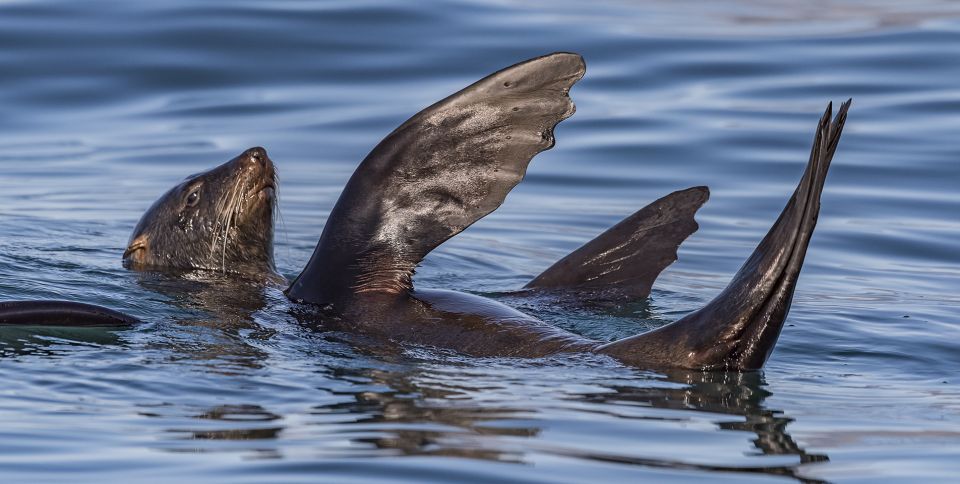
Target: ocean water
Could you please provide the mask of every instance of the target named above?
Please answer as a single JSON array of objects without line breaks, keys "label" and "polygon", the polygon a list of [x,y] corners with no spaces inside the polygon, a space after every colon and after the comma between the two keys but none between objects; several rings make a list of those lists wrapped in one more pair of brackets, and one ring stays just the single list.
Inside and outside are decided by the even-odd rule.
[{"label": "ocean water", "polygon": [[[960,4],[943,1],[618,1],[247,1],[89,2],[0,0],[0,299],[53,298],[95,302],[132,313],[147,323],[127,331],[0,328],[0,477],[5,482],[317,482],[677,482],[710,480],[736,482],[954,482],[960,470],[960,295]],[[358,162],[385,135],[419,109],[504,66],[553,51],[578,51],[588,61],[587,75],[571,92],[579,111],[556,129],[557,147],[534,158],[527,176],[499,210],[433,252],[418,273],[416,284],[492,295],[572,331],[607,340],[638,333],[681,317],[716,296],[775,219],[803,171],[817,119],[828,101],[855,100],[824,192],[821,216],[780,342],[762,373],[653,372],[624,367],[607,358],[570,355],[542,360],[476,359],[417,348],[395,355],[382,355],[299,325],[279,289],[181,283],[125,271],[119,262],[133,225],[154,199],[185,176],[217,165],[252,145],[267,147],[282,179],[276,256],[281,272],[293,277],[306,263],[340,190]],[[695,185],[710,185],[712,198],[697,216],[701,227],[680,249],[680,259],[661,276],[650,299],[622,307],[578,311],[502,296],[635,209],[671,191]]]}]

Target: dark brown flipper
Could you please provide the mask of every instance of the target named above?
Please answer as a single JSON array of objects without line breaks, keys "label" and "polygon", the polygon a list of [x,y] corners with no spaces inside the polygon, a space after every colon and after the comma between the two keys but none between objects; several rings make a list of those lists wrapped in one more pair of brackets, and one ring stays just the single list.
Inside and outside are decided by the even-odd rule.
[{"label": "dark brown flipper", "polygon": [[798,187],[777,221],[727,287],[712,301],[703,308],[673,323],[650,332],[601,346],[598,350],[628,363],[651,366],[748,370],[761,368],[774,347],[790,307],[796,283],[819,212],[822,189],[829,166],[837,146],[850,104],[849,100],[840,107],[834,122],[830,122],[832,104],[828,107],[819,124],[808,166]]},{"label": "dark brown flipper", "polygon": [[92,327],[122,327],[129,326],[139,323],[137,319],[122,313],[98,306],[88,304],[64,301],[8,301],[0,303],[0,326],[16,325],[39,326]]},{"label": "dark brown flipper", "polygon": [[290,298],[325,305],[345,306],[359,293],[409,294],[414,269],[431,250],[500,206],[508,192],[521,180],[532,157],[554,145],[553,127],[575,111],[567,92],[585,73],[585,64],[578,54],[556,53],[508,67],[423,110],[386,137],[357,168],[332,211],[314,253],[307,266],[286,292]]},{"label": "dark brown flipper", "polygon": [[705,187],[693,187],[669,194],[636,212],[557,262],[526,285],[525,288],[570,289],[608,299],[642,299],[649,296],[653,283],[660,273],[677,259],[677,249],[686,238],[699,228],[693,216],[709,197],[709,190]]}]

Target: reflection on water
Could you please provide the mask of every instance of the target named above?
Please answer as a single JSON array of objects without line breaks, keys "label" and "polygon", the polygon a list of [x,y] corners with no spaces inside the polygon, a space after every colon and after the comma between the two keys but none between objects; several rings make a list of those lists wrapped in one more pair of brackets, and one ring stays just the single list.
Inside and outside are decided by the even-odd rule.
[{"label": "reflection on water", "polygon": [[[161,448],[170,452],[240,452],[262,458],[284,458],[282,447],[275,442],[284,432],[322,434],[315,452],[347,458],[376,455],[403,456],[442,456],[525,464],[529,453],[544,452],[573,458],[646,467],[721,472],[765,474],[792,477],[805,482],[820,482],[803,476],[803,465],[829,461],[825,454],[807,452],[789,434],[786,427],[793,421],[763,404],[769,392],[760,374],[681,372],[651,379],[646,387],[643,379],[617,385],[601,386],[589,392],[563,392],[564,406],[578,406],[582,411],[598,413],[608,418],[661,422],[679,425],[699,419],[686,416],[689,412],[704,413],[717,430],[749,433],[757,455],[790,457],[789,462],[745,465],[724,465],[698,462],[698,458],[648,456],[626,447],[603,453],[574,442],[543,444],[536,441],[548,425],[535,417],[546,409],[514,402],[498,402],[487,395],[507,389],[491,375],[484,374],[482,368],[456,370],[421,368],[403,371],[386,371],[378,369],[331,369],[331,388],[323,388],[331,395],[346,398],[310,408],[309,415],[282,415],[256,404],[226,404],[179,415],[185,423],[166,430],[169,434]],[[143,410],[142,416],[170,419],[181,409]],[[197,446],[196,440],[252,441],[245,445]],[[312,428],[287,428],[284,421],[298,421]],[[621,415],[614,409],[626,406],[635,410]],[[470,380],[470,387],[456,384],[457,380]],[[642,409],[663,409],[677,412],[655,412]]]},{"label": "reflection on water", "polygon": [[275,336],[276,331],[261,325],[254,319],[254,314],[267,306],[266,290],[271,290],[259,283],[208,274],[197,274],[180,277],[149,273],[142,273],[137,275],[140,286],[169,298],[170,303],[196,315],[192,318],[178,318],[171,323],[176,327],[176,333],[149,346],[153,349],[164,349],[170,361],[208,362],[211,367],[224,372],[236,367],[261,368],[267,354],[255,346],[256,341],[266,341]]},{"label": "reflection on water", "polygon": [[[785,430],[791,419],[763,405],[770,394],[760,373],[719,373],[679,371],[592,388],[588,391],[562,390],[564,405],[584,405],[580,410],[622,419],[669,422],[680,425],[689,420],[683,412],[705,412],[718,430],[751,433],[756,455],[797,457],[791,464],[729,465],[700,463],[693,459],[646,456],[642,453],[602,452],[570,442],[546,445],[535,442],[546,426],[534,418],[542,409],[511,400],[499,402],[488,397],[511,389],[481,367],[462,368],[439,366],[432,360],[410,361],[403,357],[400,368],[332,367],[323,372],[328,384],[316,388],[340,399],[310,407],[306,424],[323,428],[324,437],[338,440],[336,456],[407,456],[450,457],[524,464],[531,449],[571,458],[627,465],[712,472],[759,473],[817,482],[801,476],[800,466],[830,460],[823,454],[806,452]],[[258,324],[253,314],[268,308],[267,289],[258,283],[200,274],[183,278],[139,273],[137,282],[145,288],[163,295],[183,309],[197,311],[199,318],[175,320],[177,337],[170,335],[150,349],[162,349],[171,362],[205,363],[213,373],[240,375],[263,369],[271,354],[256,345],[277,337],[277,330]],[[288,429],[284,422],[304,418],[296,415],[287,416],[258,404],[228,403],[194,411],[176,406],[159,411],[139,411],[141,416],[168,419],[175,416],[181,424],[167,429],[162,450],[175,453],[239,452],[261,459],[283,459],[284,451],[274,445],[283,432],[303,432],[302,428]],[[612,410],[623,406],[677,411],[676,415],[644,414],[621,414]],[[602,303],[582,310],[617,315],[617,308]],[[533,307],[568,307],[571,301],[537,301]],[[197,445],[198,441],[250,442],[224,447]],[[633,308],[646,318],[651,316],[645,303]],[[298,329],[316,331],[296,321]],[[320,447],[322,454],[333,451]],[[521,378],[510,384],[523,384]]]},{"label": "reflection on water", "polygon": [[101,345],[114,345],[119,343],[120,339],[112,329],[106,328],[68,328],[46,327],[0,327],[0,358],[9,358],[26,355],[49,356],[68,356],[74,347],[88,345],[94,347]]}]

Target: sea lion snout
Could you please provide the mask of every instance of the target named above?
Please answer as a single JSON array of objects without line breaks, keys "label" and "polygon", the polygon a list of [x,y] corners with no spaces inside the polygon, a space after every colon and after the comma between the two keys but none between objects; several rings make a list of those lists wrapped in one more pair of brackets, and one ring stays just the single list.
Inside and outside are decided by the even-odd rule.
[{"label": "sea lion snout", "polygon": [[276,169],[274,164],[263,147],[254,147],[248,149],[241,154],[236,160],[240,165],[242,170],[246,170],[248,178],[252,183],[252,194],[262,193],[271,197],[274,195],[277,188],[276,175]]},{"label": "sea lion snout", "polygon": [[245,151],[234,160],[241,165],[240,166],[253,172],[262,171],[262,174],[272,177],[274,170],[274,165],[271,159],[269,158],[265,149],[261,147],[253,147]]},{"label": "sea lion snout", "polygon": [[271,163],[264,148],[257,146],[259,147],[253,147],[246,150],[240,158],[243,159],[249,163],[256,165],[267,163]]}]

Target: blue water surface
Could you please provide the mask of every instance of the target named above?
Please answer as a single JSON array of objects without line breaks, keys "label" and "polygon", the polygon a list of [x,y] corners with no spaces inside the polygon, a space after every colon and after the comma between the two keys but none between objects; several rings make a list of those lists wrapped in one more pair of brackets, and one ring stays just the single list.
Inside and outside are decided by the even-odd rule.
[{"label": "blue water surface", "polygon": [[[5,482],[384,482],[515,482],[720,481],[953,482],[960,471],[960,64],[960,4],[943,1],[567,1],[174,1],[161,2],[0,0],[0,299],[54,298],[87,301],[121,309],[148,321],[132,331],[0,328],[0,477]],[[817,119],[828,101],[855,100],[823,197],[823,208],[786,327],[764,372],[745,374],[684,372],[665,374],[627,368],[605,357],[565,356],[542,360],[477,359],[414,348],[403,354],[379,354],[297,324],[279,288],[224,290],[215,283],[181,286],[125,271],[119,261],[133,226],[152,201],[185,176],[219,164],[252,145],[266,146],[279,168],[282,222],[277,231],[277,266],[290,277],[303,268],[346,179],[372,146],[414,112],[495,70],[553,50],[583,53],[588,75],[572,91],[578,113],[557,128],[557,148],[539,155],[503,207],[430,255],[418,272],[417,284],[492,295],[519,287],[552,262],[641,206],[673,190],[709,184],[712,198],[699,214],[700,230],[688,240],[647,301],[602,311],[580,311],[502,296],[504,301],[581,334],[610,341],[673,321],[715,297],[774,221],[804,168]]]}]

